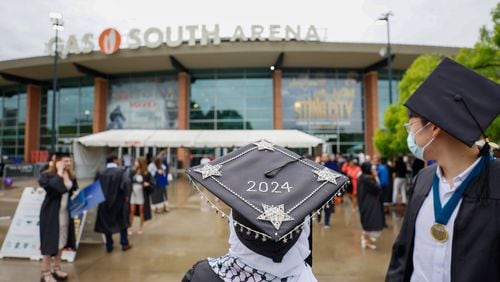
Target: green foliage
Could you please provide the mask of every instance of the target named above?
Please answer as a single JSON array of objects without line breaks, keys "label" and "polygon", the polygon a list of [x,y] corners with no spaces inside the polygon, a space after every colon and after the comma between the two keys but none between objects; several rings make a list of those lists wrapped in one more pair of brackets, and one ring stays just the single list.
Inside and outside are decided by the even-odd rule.
[{"label": "green foliage", "polygon": [[[479,73],[499,83],[500,81],[500,3],[498,3],[495,9],[491,13],[494,24],[493,30],[487,30],[485,26],[481,28],[480,39],[472,49],[462,49],[457,55],[455,59],[459,62],[473,69]],[[500,117],[497,117],[486,131],[486,135],[494,142],[500,142]]]},{"label": "green foliage", "polygon": [[[427,77],[440,61],[439,55],[422,55],[415,60],[405,73],[399,85],[400,100],[395,104],[389,106],[384,116],[384,121],[385,129],[379,129],[375,135],[374,142],[381,155],[391,158],[408,152],[406,142],[407,134],[404,129],[403,124],[408,121],[407,110],[403,104],[418,87]],[[497,82],[500,82],[500,2],[491,13],[494,24],[494,28],[490,31],[486,27],[482,27],[480,31],[480,39],[472,49],[461,49],[454,59],[460,63]],[[500,117],[497,117],[487,130],[486,133],[492,141],[500,142]]]},{"label": "green foliage", "polygon": [[408,112],[406,108],[403,104],[427,77],[437,65],[440,61],[440,57],[436,55],[424,55],[417,58],[408,69],[399,84],[399,101],[395,104],[389,106],[385,114],[384,119],[385,129],[380,129],[376,132],[374,140],[375,144],[381,155],[390,158],[403,154],[408,152],[406,141],[407,135],[403,125],[408,121]]}]

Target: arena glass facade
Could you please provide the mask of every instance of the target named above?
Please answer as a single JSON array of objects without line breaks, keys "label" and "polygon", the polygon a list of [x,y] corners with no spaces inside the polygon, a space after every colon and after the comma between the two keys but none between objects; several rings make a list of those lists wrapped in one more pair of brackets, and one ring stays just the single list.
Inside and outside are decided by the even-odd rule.
[{"label": "arena glass facade", "polygon": [[[340,151],[348,152],[356,148],[362,148],[364,141],[364,118],[362,77],[359,71],[334,69],[285,69],[282,74],[282,129],[296,129],[322,137],[332,146],[332,152],[337,150],[337,135]],[[236,69],[218,70],[194,70],[190,78],[189,129],[273,129],[273,82],[272,73],[266,69]],[[123,74],[109,80],[106,116],[106,129],[178,129],[178,86],[176,74],[167,72]],[[56,133],[57,145],[60,150],[70,150],[72,139],[91,134],[94,115],[94,86],[91,77],[73,79],[61,79],[56,96]],[[24,154],[24,136],[26,113],[26,94],[22,85],[2,87],[2,95],[0,99],[2,119],[0,125],[2,154],[12,159],[21,159]],[[40,150],[49,150],[51,141],[52,99],[52,88],[44,87],[41,94],[40,129]],[[384,109],[388,106],[387,87],[379,83],[379,115],[383,116]],[[393,94],[393,99],[397,100],[397,94]],[[397,89],[397,80],[393,84]]]},{"label": "arena glass facade", "polygon": [[[191,49],[186,45],[174,50],[156,49],[123,50],[113,55],[93,54],[76,55],[60,61],[61,72],[56,97],[56,137],[58,150],[69,151],[74,138],[110,129],[206,129],[210,130],[229,129],[296,129],[318,136],[324,140],[328,152],[352,152],[363,150],[372,155],[375,151],[372,140],[376,129],[383,126],[383,114],[389,105],[387,69],[377,50],[384,45],[310,42],[258,42],[242,43],[223,43],[219,46]],[[12,160],[30,162],[31,151],[50,150],[53,93],[51,87],[53,56],[0,62],[0,153]],[[392,102],[398,101],[398,84],[404,71],[419,54],[432,52],[453,55],[459,49],[444,47],[401,46],[394,46],[395,54]],[[177,158],[186,160],[189,154],[186,149],[177,149]],[[211,151],[199,150],[190,153],[200,154]],[[167,57],[163,52],[172,52]],[[271,70],[273,63],[278,65]]]}]

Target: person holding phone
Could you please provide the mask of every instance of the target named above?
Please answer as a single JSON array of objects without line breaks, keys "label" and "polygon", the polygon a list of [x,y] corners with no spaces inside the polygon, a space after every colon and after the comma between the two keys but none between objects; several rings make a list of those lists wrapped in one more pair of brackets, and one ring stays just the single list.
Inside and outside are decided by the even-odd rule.
[{"label": "person holding phone", "polygon": [[[61,271],[61,256],[64,248],[75,249],[75,239],[74,226],[73,222],[70,218],[69,203],[70,194],[74,192],[78,189],[78,185],[72,169],[72,161],[69,155],[64,153],[56,153],[51,165],[42,173],[39,179],[40,186],[47,192],[41,208],[40,215],[40,249],[43,256],[41,281],[59,281],[68,279],[68,273]],[[51,270],[51,262],[53,266]]]}]

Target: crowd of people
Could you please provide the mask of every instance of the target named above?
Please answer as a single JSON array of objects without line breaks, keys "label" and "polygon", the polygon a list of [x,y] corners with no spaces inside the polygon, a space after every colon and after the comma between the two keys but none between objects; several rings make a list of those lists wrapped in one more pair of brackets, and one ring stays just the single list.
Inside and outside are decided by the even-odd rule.
[{"label": "crowd of people", "polygon": [[[405,104],[409,111],[409,122],[405,126],[408,132],[408,148],[414,157],[400,156],[390,162],[379,156],[371,157],[363,153],[347,156],[341,154],[317,156],[314,161],[347,176],[350,182],[344,200],[349,200],[353,212],[358,211],[362,228],[360,242],[362,248],[376,249],[376,242],[386,224],[384,214],[390,205],[408,205],[400,233],[394,244],[386,281],[499,281],[500,193],[497,184],[500,180],[500,162],[493,157],[491,148],[497,146],[489,142],[484,131],[500,112],[498,85],[450,60],[445,59]],[[187,272],[182,281],[233,281],[234,272],[249,281],[283,281],[290,277],[292,281],[316,281],[312,271],[309,215],[315,207],[323,205],[323,198],[306,197],[307,205],[297,205],[304,215],[304,219],[288,226],[291,232],[280,238],[276,231],[264,233],[259,231],[268,228],[271,221],[277,231],[282,223],[294,220],[281,206],[268,206],[259,193],[245,195],[261,202],[264,211],[241,196],[234,198],[235,191],[220,189],[213,180],[205,183],[208,190],[226,193],[232,212],[227,216],[230,222],[230,248],[227,255],[200,261]],[[144,222],[151,218],[151,205],[157,212],[168,211],[167,185],[169,180],[167,164],[162,156],[155,159],[142,157],[135,160],[133,168],[127,170],[116,156],[109,156],[105,167],[97,173],[95,179],[100,181],[105,198],[98,208],[95,231],[106,235],[106,251],[113,252],[112,234],[120,232],[120,243],[124,252],[132,248],[127,236],[134,234],[133,225],[135,215],[141,219],[136,233],[142,235]],[[38,182],[47,191],[40,213],[40,239],[43,258],[41,282],[66,280],[69,276],[60,268],[62,249],[75,247],[74,229],[69,210],[69,199],[78,188],[71,158],[64,154],[54,154]],[[201,162],[205,167],[191,170],[192,176],[203,182],[207,175],[221,176],[218,166],[210,166],[208,155]],[[330,229],[330,219],[335,203],[327,203],[324,209],[324,227]],[[263,151],[262,158],[273,156],[265,152],[274,148],[262,140],[256,152]],[[238,170],[226,175],[238,178],[242,174],[252,174],[256,171]],[[289,170],[287,176],[299,182],[300,173]],[[249,220],[242,214],[249,210],[260,215]],[[285,200],[294,199],[296,190],[288,190]],[[246,165],[257,161],[245,153]],[[271,171],[286,173],[283,169],[289,162]],[[435,110],[449,107],[449,111]],[[323,172],[314,171],[323,178]],[[475,99],[483,102],[476,106]],[[306,187],[311,183],[302,183]]]},{"label": "crowd of people", "polygon": [[[362,152],[350,155],[341,153],[331,154],[324,153],[314,158],[316,162],[344,175],[350,178],[351,185],[347,186],[345,197],[339,201],[347,201],[351,206],[353,212],[359,211],[362,227],[361,246],[365,248],[376,249],[375,242],[379,236],[381,230],[387,226],[385,219],[385,214],[389,212],[390,208],[396,206],[406,206],[408,191],[411,180],[426,164],[419,159],[401,155],[391,161],[387,161],[387,159],[376,155],[372,157]],[[319,223],[324,217],[324,228],[329,230],[331,214],[335,211],[335,204],[333,202],[324,209],[324,213],[316,217]]]},{"label": "crowd of people", "polygon": [[[107,157],[105,166],[96,173],[95,180],[100,182],[105,201],[98,206],[95,231],[104,234],[106,241],[106,252],[112,252],[114,247],[112,235],[116,233],[120,233],[120,244],[123,252],[132,248],[127,236],[133,235],[134,218],[138,216],[140,220],[139,227],[135,232],[140,235],[144,232],[144,221],[151,219],[151,206],[155,213],[164,213],[169,211],[167,189],[171,176],[169,175],[168,164],[164,154],[160,153],[154,160],[149,156],[137,158],[134,162],[134,166],[130,168],[122,167],[123,161],[114,155]],[[70,155],[63,153],[56,153],[51,156],[49,164],[42,171],[39,181],[40,186],[47,192],[40,213],[40,232],[41,252],[43,257],[41,281],[49,282],[67,280],[68,274],[60,269],[63,248],[75,249],[75,228],[70,216],[69,202],[71,197],[78,191],[78,185],[74,171],[72,159]]]}]

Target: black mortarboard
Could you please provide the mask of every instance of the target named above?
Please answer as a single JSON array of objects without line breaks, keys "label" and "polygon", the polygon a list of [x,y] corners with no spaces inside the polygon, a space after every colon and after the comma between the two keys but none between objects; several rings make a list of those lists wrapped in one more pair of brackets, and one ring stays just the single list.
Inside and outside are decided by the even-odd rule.
[{"label": "black mortarboard", "polygon": [[[232,208],[234,224],[240,239],[254,237],[254,247],[261,242],[277,245],[276,242],[282,245],[288,242],[292,244],[302,229],[306,216],[323,208],[348,184],[348,178],[334,171],[302,157],[291,151],[263,140],[242,147],[224,156],[205,164],[189,169],[188,174],[193,181],[195,187],[202,193],[197,184],[201,184],[210,192]],[[218,212],[222,212],[214,203],[210,202]],[[262,251],[266,246],[258,246]]]},{"label": "black mortarboard", "polygon": [[470,147],[475,143],[484,132],[489,125],[500,113],[500,86],[495,82],[486,78],[454,61],[446,57],[412,95],[405,104],[411,111],[430,121],[445,131]]}]

